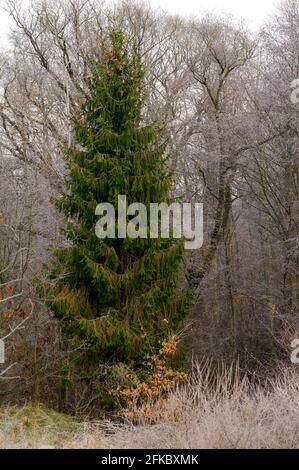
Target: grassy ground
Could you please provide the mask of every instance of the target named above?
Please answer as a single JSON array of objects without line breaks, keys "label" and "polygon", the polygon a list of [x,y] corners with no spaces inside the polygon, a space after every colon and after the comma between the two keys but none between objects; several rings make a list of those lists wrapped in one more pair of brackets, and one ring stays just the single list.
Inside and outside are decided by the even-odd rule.
[{"label": "grassy ground", "polygon": [[211,389],[208,376],[201,373],[197,375],[196,383],[190,384],[170,396],[163,410],[157,406],[152,411],[152,424],[146,424],[140,412],[140,423],[134,425],[129,423],[118,425],[108,422],[79,423],[69,417],[52,411],[42,406],[8,407],[0,408],[0,448],[158,448],[299,448],[299,380],[298,369],[283,373],[281,378],[269,385],[267,391],[263,388],[252,389],[245,381],[233,380],[231,373],[222,374],[215,388]]}]

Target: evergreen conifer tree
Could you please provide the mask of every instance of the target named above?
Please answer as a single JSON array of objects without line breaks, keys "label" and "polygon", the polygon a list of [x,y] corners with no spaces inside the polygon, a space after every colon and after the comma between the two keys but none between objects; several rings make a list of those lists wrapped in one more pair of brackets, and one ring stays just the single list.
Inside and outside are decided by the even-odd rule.
[{"label": "evergreen conifer tree", "polygon": [[142,202],[148,209],[150,203],[168,202],[172,179],[166,164],[166,143],[162,142],[161,133],[157,125],[143,123],[141,112],[143,101],[143,71],[139,56],[127,52],[122,32],[113,30],[105,47],[102,62],[94,64],[89,86],[89,96],[82,106],[82,114],[73,119],[75,145],[64,151],[68,172],[65,182],[65,192],[54,201],[55,205],[65,216],[68,247],[53,249],[54,261],[48,279],[43,285],[43,291],[48,305],[60,321],[65,340],[74,352],[73,359],[81,371],[81,375],[91,380],[105,364],[106,371],[118,364],[125,364],[133,371],[142,370],[144,355],[156,352],[162,341],[174,331],[187,309],[189,296],[177,290],[182,254],[182,243],[169,239],[119,238],[116,224],[116,238],[99,239],[94,230],[99,217],[94,213],[98,204],[104,202],[114,204],[117,218],[118,195],[126,195],[128,205],[134,202]]}]

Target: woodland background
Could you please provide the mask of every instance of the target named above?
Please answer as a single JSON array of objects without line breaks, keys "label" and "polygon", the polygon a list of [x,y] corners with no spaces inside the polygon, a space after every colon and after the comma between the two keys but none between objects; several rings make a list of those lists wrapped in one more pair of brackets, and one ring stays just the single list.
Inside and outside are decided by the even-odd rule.
[{"label": "woodland background", "polygon": [[[10,36],[10,48],[0,53],[0,175],[0,338],[5,338],[7,361],[0,371],[0,399],[2,403],[42,402],[55,409],[61,409],[61,371],[57,365],[67,354],[56,322],[35,293],[34,280],[49,257],[48,247],[65,244],[61,218],[48,200],[62,190],[65,171],[59,144],[72,145],[69,115],[78,109],[85,94],[92,59],[100,56],[99,45],[113,25],[121,27],[128,39],[129,47],[140,53],[145,69],[146,100],[144,112],[145,121],[159,120],[165,123],[170,141],[170,165],[177,175],[172,194],[182,196],[185,202],[204,202],[205,236],[202,249],[185,255],[183,283],[192,287],[196,293],[194,305],[179,334],[189,351],[189,363],[207,358],[213,363],[238,361],[242,373],[248,373],[250,378],[260,380],[274,375],[279,364],[290,365],[291,341],[299,335],[299,104],[291,101],[292,82],[299,77],[299,0],[286,0],[281,3],[275,16],[255,34],[234,19],[210,14],[193,20],[186,20],[153,10],[148,4],[129,1],[120,2],[112,9],[91,0],[54,0],[35,2],[26,11],[15,0],[8,0],[7,7],[16,24]],[[87,413],[91,398],[84,388],[78,386],[71,404],[73,413]]]}]

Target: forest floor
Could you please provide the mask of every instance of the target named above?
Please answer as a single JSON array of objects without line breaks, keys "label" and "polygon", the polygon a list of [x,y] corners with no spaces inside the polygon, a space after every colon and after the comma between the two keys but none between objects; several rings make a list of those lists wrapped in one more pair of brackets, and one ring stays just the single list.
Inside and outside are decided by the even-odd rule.
[{"label": "forest floor", "polygon": [[211,390],[209,378],[199,375],[195,383],[173,393],[161,409],[157,405],[152,408],[151,425],[143,419],[141,410],[139,424],[118,424],[108,421],[78,422],[73,418],[50,410],[43,406],[5,407],[0,408],[0,448],[121,448],[170,448],[200,449],[207,448],[299,448],[299,377],[298,370],[283,372],[281,377],[273,382],[269,382],[269,387],[251,387],[246,380],[232,380],[231,374],[224,374]]}]

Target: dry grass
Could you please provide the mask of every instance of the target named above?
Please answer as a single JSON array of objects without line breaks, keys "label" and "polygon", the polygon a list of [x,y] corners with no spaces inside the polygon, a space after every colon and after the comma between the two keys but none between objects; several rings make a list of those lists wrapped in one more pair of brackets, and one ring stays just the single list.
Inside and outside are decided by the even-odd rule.
[{"label": "dry grass", "polygon": [[221,374],[212,388],[209,372],[198,371],[195,382],[172,394],[163,410],[156,406],[151,416],[155,424],[150,425],[142,421],[142,413],[139,425],[127,424],[117,425],[107,422],[78,424],[70,418],[41,407],[7,408],[0,410],[0,448],[43,448],[47,447],[64,448],[169,448],[299,448],[299,382],[298,369],[283,373],[281,377],[267,387],[267,391],[260,387],[252,388],[247,381],[236,378],[232,370]]}]

